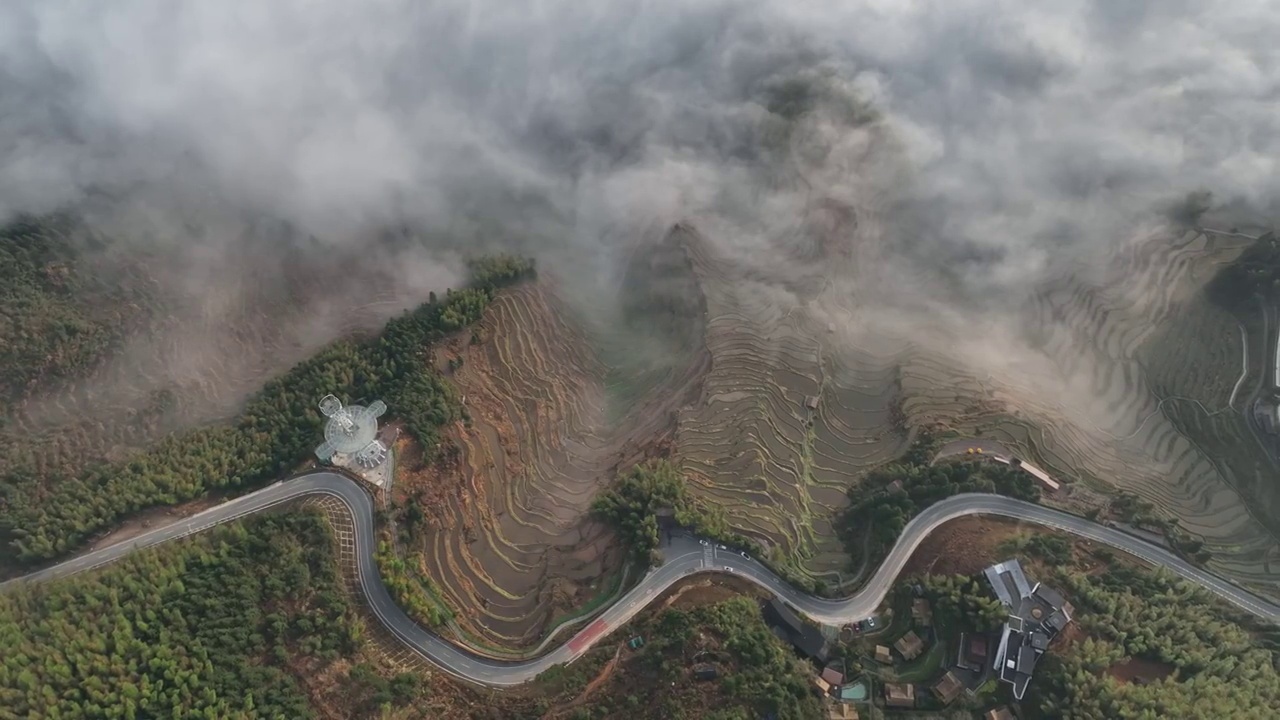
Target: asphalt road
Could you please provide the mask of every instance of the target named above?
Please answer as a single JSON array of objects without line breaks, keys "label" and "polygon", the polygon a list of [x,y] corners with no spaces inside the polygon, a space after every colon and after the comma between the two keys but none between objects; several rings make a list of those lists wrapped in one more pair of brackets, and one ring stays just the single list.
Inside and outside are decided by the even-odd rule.
[{"label": "asphalt road", "polygon": [[664,564],[650,571],[637,585],[564,644],[536,659],[515,662],[481,657],[456,646],[414,623],[395,603],[380,580],[374,558],[375,542],[372,500],[359,484],[341,475],[324,472],[298,477],[229,501],[181,521],[0,585],[0,592],[22,585],[59,579],[113,562],[137,550],[174,540],[304,496],[322,494],[336,497],[346,504],[354,518],[359,580],[371,610],[396,638],[444,670],[461,679],[487,686],[504,687],[522,684],[556,664],[573,662],[604,636],[627,621],[682,577],[701,572],[726,572],[744,577],[771,591],[818,623],[842,624],[869,617],[881,603],[904,564],[923,539],[940,524],[963,515],[998,515],[1052,527],[1126,551],[1202,586],[1227,601],[1269,622],[1280,624],[1280,607],[1186,562],[1166,550],[1112,528],[1037,505],[995,495],[969,494],[955,496],[929,507],[910,522],[877,571],[857,594],[844,600],[819,599],[792,588],[759,563],[733,551],[702,544],[694,537],[677,535],[664,542]]}]

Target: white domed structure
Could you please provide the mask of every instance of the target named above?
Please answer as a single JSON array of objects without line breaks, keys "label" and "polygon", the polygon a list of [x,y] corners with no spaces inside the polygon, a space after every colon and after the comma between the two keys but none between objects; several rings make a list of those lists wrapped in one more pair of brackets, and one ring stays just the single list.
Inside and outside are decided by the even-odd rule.
[{"label": "white domed structure", "polygon": [[377,420],[387,409],[382,400],[375,401],[367,407],[358,405],[344,406],[334,395],[327,395],[319,403],[320,411],[329,419],[324,428],[325,442],[316,448],[315,454],[323,461],[329,462],[335,454],[350,456],[362,467],[371,468],[381,463],[387,457],[387,449],[376,439],[378,427]]}]

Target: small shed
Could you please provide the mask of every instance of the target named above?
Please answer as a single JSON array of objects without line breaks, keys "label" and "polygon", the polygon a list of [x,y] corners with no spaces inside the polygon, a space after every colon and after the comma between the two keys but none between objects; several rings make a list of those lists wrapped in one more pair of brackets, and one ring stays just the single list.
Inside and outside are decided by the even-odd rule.
[{"label": "small shed", "polygon": [[807,409],[811,410],[815,410],[818,408],[820,400],[819,396],[808,396],[805,401],[805,405]]},{"label": "small shed", "polygon": [[702,681],[713,680],[717,678],[718,672],[716,666],[708,663],[703,663],[694,666],[693,673],[695,679]]},{"label": "small shed", "polygon": [[932,624],[932,613],[929,601],[923,598],[915,598],[912,602],[912,615],[917,624],[923,627],[930,627]]}]

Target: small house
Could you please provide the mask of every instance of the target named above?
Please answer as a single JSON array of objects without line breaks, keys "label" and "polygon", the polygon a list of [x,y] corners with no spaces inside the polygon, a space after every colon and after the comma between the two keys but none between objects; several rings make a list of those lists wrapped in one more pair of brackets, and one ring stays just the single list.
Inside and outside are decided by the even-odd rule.
[{"label": "small house", "polygon": [[844,703],[837,703],[830,706],[828,717],[832,720],[859,720],[859,714],[857,709],[852,705]]},{"label": "small house", "polygon": [[829,666],[821,672],[821,678],[832,686],[839,686],[843,684],[844,680],[843,674],[834,667]]},{"label": "small house", "polygon": [[889,647],[881,645],[877,645],[875,648],[875,659],[884,664],[892,664],[892,658]]},{"label": "small house", "polygon": [[953,672],[948,670],[942,677],[933,687],[934,692],[944,705],[948,705],[955,700],[963,688],[963,685]]},{"label": "small house", "polygon": [[891,707],[906,708],[910,708],[915,706],[915,688],[913,684],[886,683],[884,687],[885,701],[887,706]]},{"label": "small house", "polygon": [[904,660],[911,660],[918,656],[922,651],[924,647],[923,642],[914,631],[909,631],[893,645],[897,650]]},{"label": "small house", "polygon": [[1016,720],[1015,717],[1006,705],[1000,707],[988,710],[983,716],[984,720]]}]

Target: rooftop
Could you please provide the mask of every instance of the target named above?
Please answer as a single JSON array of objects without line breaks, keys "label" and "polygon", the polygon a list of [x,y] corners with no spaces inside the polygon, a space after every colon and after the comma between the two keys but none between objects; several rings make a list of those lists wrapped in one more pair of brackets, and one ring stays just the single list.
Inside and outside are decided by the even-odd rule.
[{"label": "rooftop", "polygon": [[914,631],[909,631],[896,642],[894,646],[905,660],[910,660],[918,656],[923,649],[923,641],[918,637]]},{"label": "rooftop", "polygon": [[775,598],[766,603],[763,612],[766,622],[778,636],[793,645],[807,656],[822,660],[826,659],[828,652],[828,644],[820,629],[813,625],[804,622],[783,603]]},{"label": "rooftop", "polygon": [[931,626],[932,622],[932,613],[930,605],[927,599],[921,598],[915,598],[912,603],[912,616],[921,626]]},{"label": "rooftop", "polygon": [[905,684],[885,683],[884,689],[886,704],[892,707],[914,707],[915,701],[915,686],[909,683]]},{"label": "rooftop", "polygon": [[952,671],[948,670],[934,686],[933,690],[944,704],[950,704],[959,694],[963,688],[962,684]]}]

